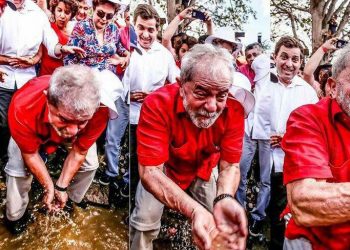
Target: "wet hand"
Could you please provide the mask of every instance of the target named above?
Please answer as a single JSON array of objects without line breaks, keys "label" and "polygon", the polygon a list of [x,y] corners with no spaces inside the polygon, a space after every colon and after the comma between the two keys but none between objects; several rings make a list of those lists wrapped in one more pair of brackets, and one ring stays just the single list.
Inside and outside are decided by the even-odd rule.
[{"label": "wet hand", "polygon": [[49,187],[44,191],[43,202],[45,206],[48,210],[49,212],[53,211],[54,207],[53,205],[54,195],[54,189],[53,185],[49,185]]},{"label": "wet hand", "polygon": [[54,192],[55,202],[54,206],[55,210],[58,210],[63,209],[68,199],[68,195],[67,192],[64,191],[64,192],[56,190]]},{"label": "wet hand", "polygon": [[196,245],[202,250],[210,250],[211,246],[211,239],[214,238],[217,233],[217,232],[214,219],[212,214],[202,206],[196,208],[193,212],[191,217],[192,225],[192,233],[193,239]]},{"label": "wet hand", "polygon": [[217,202],[214,207],[213,212],[214,218],[218,232],[217,235],[219,235],[227,248],[227,249],[244,250],[248,233],[248,225],[245,211],[241,205],[235,200],[231,198],[226,198]]}]

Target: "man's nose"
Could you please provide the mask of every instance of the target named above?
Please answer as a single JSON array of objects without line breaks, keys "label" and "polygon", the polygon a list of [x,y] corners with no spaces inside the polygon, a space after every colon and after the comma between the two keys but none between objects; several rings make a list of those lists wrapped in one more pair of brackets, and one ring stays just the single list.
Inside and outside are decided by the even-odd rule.
[{"label": "man's nose", "polygon": [[217,108],[217,102],[215,97],[208,97],[204,108],[205,108],[207,112],[212,113],[212,112],[216,112]]},{"label": "man's nose", "polygon": [[79,130],[79,128],[77,124],[70,124],[72,125],[69,125],[66,127],[66,131],[71,135],[72,135],[72,136],[77,134]]}]

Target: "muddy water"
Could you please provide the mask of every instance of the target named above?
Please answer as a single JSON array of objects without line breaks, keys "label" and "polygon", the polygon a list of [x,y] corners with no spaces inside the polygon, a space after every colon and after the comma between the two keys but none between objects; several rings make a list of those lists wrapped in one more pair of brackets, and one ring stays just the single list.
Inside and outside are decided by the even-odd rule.
[{"label": "muddy water", "polygon": [[84,210],[77,207],[72,215],[65,214],[55,215],[45,215],[38,212],[34,212],[35,217],[35,222],[29,225],[28,230],[19,236],[14,236],[9,233],[3,225],[3,219],[0,220],[0,249],[33,250],[59,249],[80,250],[96,250],[111,249],[122,250],[127,249],[127,234],[128,228],[122,223],[122,219],[126,212],[111,210],[103,208],[91,206]]}]

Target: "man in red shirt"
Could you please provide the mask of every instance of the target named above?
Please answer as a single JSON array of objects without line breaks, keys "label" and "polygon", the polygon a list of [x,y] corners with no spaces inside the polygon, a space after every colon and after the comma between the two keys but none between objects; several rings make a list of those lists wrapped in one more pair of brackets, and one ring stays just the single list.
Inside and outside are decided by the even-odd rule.
[{"label": "man in red shirt", "polygon": [[[33,175],[44,188],[43,202],[49,211],[54,211],[62,209],[69,198],[76,203],[80,203],[91,183],[98,165],[95,142],[106,126],[108,119],[108,107],[100,107],[100,91],[95,74],[92,69],[79,65],[58,68],[51,77],[47,76],[35,78],[27,83],[13,96],[9,110],[9,124],[12,137],[8,148],[9,160],[5,168],[6,175],[7,195],[5,224],[12,233],[20,233],[25,230],[29,215],[26,209],[29,202],[28,192],[30,191]],[[71,149],[64,163],[59,179],[54,183],[50,176],[40,153],[44,152],[49,154],[54,152],[58,145],[71,145]]]},{"label": "man in red shirt", "polygon": [[[136,194],[136,206],[130,218],[131,234],[131,249],[152,249],[152,240],[157,237],[161,224],[160,222],[164,205],[180,212],[192,221],[192,231],[194,240],[200,249],[210,249],[211,243],[217,234],[225,237],[225,242],[232,247],[236,246],[240,249],[244,249],[247,232],[247,223],[244,209],[233,198],[239,182],[239,162],[241,154],[244,128],[244,111],[239,102],[229,95],[229,89],[232,83],[233,70],[232,57],[227,51],[206,44],[194,46],[184,57],[182,62],[181,77],[176,84],[166,85],[148,96],[145,100],[142,109],[137,131],[137,150],[139,165],[140,180]],[[207,68],[209,61],[212,66]]]},{"label": "man in red shirt", "polygon": [[238,67],[239,71],[246,76],[249,80],[253,90],[254,88],[255,82],[254,84],[255,73],[251,66],[253,61],[258,55],[262,54],[262,48],[260,44],[258,43],[251,43],[253,44],[249,44],[245,49],[245,56],[247,63],[248,64],[244,64]]},{"label": "man in red shirt", "polygon": [[307,105],[299,108],[292,113],[287,124],[287,131],[283,138],[282,147],[285,152],[284,173],[284,182],[287,188],[288,204],[284,218],[291,218],[288,223],[285,235],[284,249],[350,249],[350,212],[349,208],[350,200],[350,79],[350,47],[346,46],[338,55],[333,65],[332,76],[329,81],[333,98],[325,98],[316,104]]}]

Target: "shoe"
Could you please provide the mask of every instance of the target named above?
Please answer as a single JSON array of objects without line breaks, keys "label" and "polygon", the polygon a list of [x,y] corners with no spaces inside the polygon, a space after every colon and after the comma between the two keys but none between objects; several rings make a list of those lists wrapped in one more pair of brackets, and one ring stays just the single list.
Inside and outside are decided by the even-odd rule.
[{"label": "shoe", "polygon": [[261,236],[262,235],[262,231],[263,221],[254,220],[253,218],[251,225],[249,227],[249,234],[255,237]]},{"label": "shoe", "polygon": [[112,181],[112,177],[109,176],[105,173],[104,173],[100,176],[99,181],[99,182],[101,185],[105,185],[105,186],[110,184]]},{"label": "shoe", "polygon": [[77,206],[83,209],[85,209],[89,207],[88,200],[87,202],[84,198],[81,202],[77,203],[75,203]]},{"label": "shoe", "polygon": [[63,209],[63,211],[68,212],[66,213],[72,214],[74,211],[74,203],[69,197]]},{"label": "shoe", "polygon": [[120,187],[120,196],[126,199],[130,198],[129,197],[129,185],[125,183],[122,187],[121,189]]},{"label": "shoe", "polygon": [[23,216],[19,219],[15,221],[12,221],[8,220],[6,214],[4,216],[4,223],[6,227],[12,234],[17,235],[18,235],[25,231],[30,223],[34,222],[34,216],[27,210],[26,210]]}]

